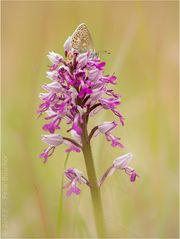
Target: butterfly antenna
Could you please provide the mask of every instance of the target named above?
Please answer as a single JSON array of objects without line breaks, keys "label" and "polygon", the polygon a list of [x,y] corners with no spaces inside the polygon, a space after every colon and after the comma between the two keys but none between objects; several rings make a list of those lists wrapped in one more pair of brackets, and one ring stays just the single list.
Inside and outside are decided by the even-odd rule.
[{"label": "butterfly antenna", "polygon": [[112,53],[106,50],[102,50],[97,53],[103,53],[110,54]]},{"label": "butterfly antenna", "polygon": [[105,50],[104,52],[108,54],[111,54],[111,52]]}]

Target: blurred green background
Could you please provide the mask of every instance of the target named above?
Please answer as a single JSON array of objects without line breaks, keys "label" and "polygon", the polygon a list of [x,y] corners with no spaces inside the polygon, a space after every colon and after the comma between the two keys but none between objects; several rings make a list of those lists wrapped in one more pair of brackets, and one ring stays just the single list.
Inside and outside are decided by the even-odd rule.
[{"label": "blurred green background", "polygon": [[[84,2],[80,1],[67,2],[59,1],[2,1],[2,131],[3,145],[2,152],[8,161],[8,226],[7,237],[23,238],[56,237],[56,226],[59,195],[65,155],[65,146],[59,147],[45,166],[38,156],[45,146],[40,140],[43,119],[36,120],[36,112],[39,102],[38,93],[42,91],[41,85],[49,81],[44,77],[49,62],[46,56],[49,50],[63,54],[63,45],[65,41],[80,23],[85,22],[90,30],[93,38],[96,51],[110,50],[111,54],[101,53],[101,59],[107,62],[106,73],[116,73],[118,80],[115,90],[122,95],[123,103],[119,109],[126,119],[125,127],[116,130],[116,135],[120,136],[126,148],[124,150],[112,149],[102,136],[97,137],[92,143],[94,159],[99,178],[116,157],[127,152],[132,152],[134,156],[131,166],[135,168],[140,176],[134,184],[130,183],[129,178],[123,173],[117,173],[106,181],[102,188],[102,195],[109,237],[124,238],[178,238],[178,42],[178,1],[141,2],[105,1]],[[91,200],[89,190],[86,186],[82,186],[82,192],[80,197],[73,196],[67,199],[64,194],[63,226],[62,237],[67,238],[94,237],[96,234],[93,220]],[[82,154],[71,153],[67,166],[77,167],[86,174],[85,167]],[[114,116],[108,112],[103,111],[90,121],[90,128],[104,121],[114,120]]]}]

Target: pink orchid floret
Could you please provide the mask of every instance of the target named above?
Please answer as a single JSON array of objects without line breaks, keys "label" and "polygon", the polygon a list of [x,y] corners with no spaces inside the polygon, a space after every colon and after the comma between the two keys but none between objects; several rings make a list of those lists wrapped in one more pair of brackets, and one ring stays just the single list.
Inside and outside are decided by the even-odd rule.
[{"label": "pink orchid floret", "polygon": [[67,189],[68,189],[67,193],[66,194],[68,197],[72,195],[71,194],[75,193],[74,194],[78,195],[80,194],[80,190],[77,186],[77,184],[87,184],[85,185],[90,186],[88,181],[82,174],[82,172],[81,172],[75,168],[69,168],[64,172],[65,176],[69,179],[69,182],[62,188]]},{"label": "pink orchid floret", "polygon": [[128,166],[133,157],[132,153],[128,153],[126,154],[121,156],[115,159],[113,163],[115,169],[122,170],[124,170],[126,174],[130,175],[130,181],[133,182],[135,181],[137,176],[139,176],[134,169]]},{"label": "pink orchid floret", "polygon": [[56,147],[57,146],[63,143],[63,137],[61,135],[55,134],[51,134],[53,135],[43,135],[41,139],[42,139],[42,141],[48,144],[48,145]]},{"label": "pink orchid floret", "polygon": [[46,73],[46,77],[53,81],[58,79],[58,74],[56,70],[52,70],[54,71],[47,71]]},{"label": "pink orchid floret", "polygon": [[98,126],[98,129],[100,133],[107,134],[113,130],[117,125],[118,127],[118,125],[115,121],[111,122],[107,121],[108,122],[105,122],[102,124]]},{"label": "pink orchid floret", "polygon": [[[58,145],[49,144],[49,148],[44,151],[39,157],[44,158],[46,163],[49,156],[53,154],[55,148],[63,143],[69,146],[66,152],[72,151],[77,152],[81,152],[81,146],[82,126],[85,120],[90,116],[92,117],[102,110],[109,110],[120,119],[120,123],[124,126],[124,120],[117,108],[121,104],[121,99],[120,95],[115,93],[110,87],[116,83],[116,75],[104,75],[104,72],[106,63],[102,61],[97,53],[90,49],[84,52],[82,52],[72,48],[71,37],[69,37],[64,44],[65,57],[53,51],[49,52],[47,56],[50,62],[49,70],[46,73],[47,78],[52,81],[49,83],[43,84],[42,88],[47,92],[40,93],[39,97],[42,101],[37,112],[40,115],[46,114],[45,119],[47,122],[43,125],[42,129],[52,135],[52,138],[45,136],[48,138],[43,138],[43,142],[47,143],[53,140],[55,136],[60,135],[61,125],[63,121],[67,124],[67,132],[70,134],[72,130],[74,136],[66,137],[61,136],[62,138]],[[110,123],[104,122],[102,125],[98,126],[96,134],[100,133],[104,134],[107,140],[110,141],[113,147],[123,147],[119,139],[110,132],[118,125],[114,121]]]},{"label": "pink orchid floret", "polygon": [[58,65],[61,61],[62,59],[63,61],[63,57],[60,55],[52,51],[53,52],[49,52],[48,56],[47,54],[49,61],[50,59],[51,63],[56,64],[54,65]]},{"label": "pink orchid floret", "polygon": [[43,89],[48,91],[52,93],[57,93],[55,94],[60,93],[61,93],[63,89],[59,82],[55,81],[51,82],[53,83],[46,84],[42,86]]},{"label": "pink orchid floret", "polygon": [[[120,138],[117,137],[112,134],[111,131],[112,131],[118,126],[117,122],[113,121],[114,122],[104,122],[104,123],[100,125],[95,127],[92,131],[93,136],[95,137],[100,133],[104,134],[108,142],[109,141],[110,141],[112,146],[115,147],[119,147],[123,148],[124,147],[120,142]],[[91,140],[91,135],[90,138]]]},{"label": "pink orchid floret", "polygon": [[[44,163],[46,163],[49,156],[51,156],[55,149],[57,147],[62,144],[69,146],[68,150],[67,148],[66,151],[67,152],[72,152],[70,151],[80,152],[81,144],[80,140],[73,141],[75,140],[70,138],[64,137],[60,136],[62,135],[54,134],[50,134],[48,135],[43,135],[41,139],[42,139],[43,142],[49,145],[49,147],[48,148],[44,150],[44,152],[40,154],[40,158],[44,158]],[[72,137],[76,139],[74,135],[73,133],[72,136]]]},{"label": "pink orchid floret", "polygon": [[131,161],[133,157],[132,153],[128,153],[126,154],[118,157],[113,161],[113,165],[109,167],[99,182],[99,185],[100,187],[108,176],[112,176],[116,170],[121,170],[125,171],[126,174],[130,176],[130,180],[131,182],[135,182],[137,176],[138,178],[139,176],[134,169],[128,166]]}]

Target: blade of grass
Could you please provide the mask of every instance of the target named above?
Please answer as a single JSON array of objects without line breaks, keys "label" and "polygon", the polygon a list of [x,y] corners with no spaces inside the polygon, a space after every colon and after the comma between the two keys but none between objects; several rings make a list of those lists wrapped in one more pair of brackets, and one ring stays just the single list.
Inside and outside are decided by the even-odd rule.
[{"label": "blade of grass", "polygon": [[39,208],[42,221],[43,228],[45,236],[48,237],[49,235],[48,226],[47,217],[44,204],[43,199],[39,190],[34,180],[33,184],[35,191],[38,204]]},{"label": "blade of grass", "polygon": [[[57,237],[60,237],[61,233],[62,224],[63,208],[63,190],[64,178],[64,174],[62,174],[61,187],[60,191],[59,204],[58,212],[57,227]],[[65,159],[64,164],[63,171],[64,171],[67,165],[68,160],[70,153],[71,152],[68,152]]]}]

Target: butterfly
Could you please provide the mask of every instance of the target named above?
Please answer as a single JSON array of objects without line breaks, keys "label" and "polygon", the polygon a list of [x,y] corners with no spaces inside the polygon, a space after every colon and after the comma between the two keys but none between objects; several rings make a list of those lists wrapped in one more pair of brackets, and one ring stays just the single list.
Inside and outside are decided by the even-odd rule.
[{"label": "butterfly", "polygon": [[90,32],[87,27],[85,23],[81,23],[76,29],[74,32],[71,37],[71,41],[72,47],[80,52],[85,52],[89,50],[93,50],[94,49],[93,44],[92,38]]}]

